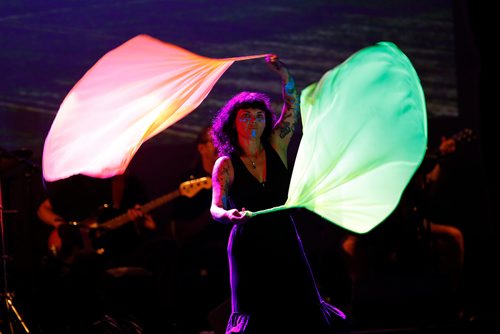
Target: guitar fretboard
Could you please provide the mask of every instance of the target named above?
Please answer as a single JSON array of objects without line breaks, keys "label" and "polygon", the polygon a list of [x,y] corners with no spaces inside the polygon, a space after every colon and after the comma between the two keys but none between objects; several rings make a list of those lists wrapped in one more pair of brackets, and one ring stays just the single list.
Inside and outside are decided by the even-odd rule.
[{"label": "guitar fretboard", "polygon": [[[172,192],[163,196],[157,198],[147,203],[142,206],[142,212],[146,213],[174,199],[180,196],[180,190],[176,190]],[[112,219],[100,224],[98,227],[99,229],[112,230],[117,228],[126,223],[130,222],[131,220],[127,213],[124,213]]]}]

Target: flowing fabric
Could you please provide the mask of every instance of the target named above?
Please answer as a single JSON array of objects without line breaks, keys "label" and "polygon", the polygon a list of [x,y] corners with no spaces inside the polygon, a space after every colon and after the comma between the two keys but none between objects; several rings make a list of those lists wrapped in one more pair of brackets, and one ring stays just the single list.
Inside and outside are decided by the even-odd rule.
[{"label": "flowing fabric", "polygon": [[427,142],[427,126],[425,100],[419,78],[408,58],[391,42],[381,42],[373,46],[360,50],[340,65],[326,73],[319,82],[306,87],[301,94],[301,113],[303,125],[303,136],[300,143],[293,171],[287,200],[285,205],[254,213],[259,214],[291,207],[303,207],[346,229],[358,233],[366,233],[380,223],[395,209],[405,188],[423,159]]},{"label": "flowing fabric", "polygon": [[142,143],[161,132],[193,111],[206,97],[220,77],[235,61],[265,57],[265,55],[217,59],[203,57],[171,44],[166,43],[147,35],[138,35],[105,55],[87,72],[71,90],[62,103],[45,141],[43,156],[43,174],[46,181],[54,181],[78,174],[101,178],[105,178],[123,173]]}]

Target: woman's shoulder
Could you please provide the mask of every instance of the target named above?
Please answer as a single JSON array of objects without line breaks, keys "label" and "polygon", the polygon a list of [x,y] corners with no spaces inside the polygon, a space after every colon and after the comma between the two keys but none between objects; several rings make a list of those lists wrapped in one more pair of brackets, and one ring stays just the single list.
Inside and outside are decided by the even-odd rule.
[{"label": "woman's shoulder", "polygon": [[223,180],[221,179],[229,180],[231,183],[234,178],[234,170],[232,161],[230,156],[220,156],[216,161],[214,165],[212,176],[213,180]]},{"label": "woman's shoulder", "polygon": [[231,156],[223,155],[225,156],[219,156],[214,165],[214,170],[224,169],[227,168],[232,168],[232,163]]}]

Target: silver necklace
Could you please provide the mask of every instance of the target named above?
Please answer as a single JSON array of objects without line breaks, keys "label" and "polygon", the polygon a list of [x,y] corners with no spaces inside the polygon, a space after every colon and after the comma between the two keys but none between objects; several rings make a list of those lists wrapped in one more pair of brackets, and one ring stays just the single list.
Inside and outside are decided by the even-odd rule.
[{"label": "silver necklace", "polygon": [[[253,169],[255,170],[256,168],[256,163],[251,159],[249,155],[247,157],[251,164]],[[259,154],[261,153],[259,152],[258,151],[256,156],[258,159]]]}]

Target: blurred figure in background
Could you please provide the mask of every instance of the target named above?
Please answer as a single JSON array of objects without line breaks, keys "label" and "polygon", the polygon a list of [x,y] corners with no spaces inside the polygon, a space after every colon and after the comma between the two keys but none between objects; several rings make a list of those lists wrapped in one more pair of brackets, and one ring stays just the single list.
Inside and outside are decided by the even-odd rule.
[{"label": "blurred figure in background", "polygon": [[[186,334],[197,334],[204,331],[209,332],[213,330],[208,317],[210,312],[229,297],[229,273],[227,261],[226,248],[230,228],[214,222],[210,214],[210,207],[212,195],[212,190],[203,188],[192,197],[183,196],[176,199],[173,204],[172,219],[172,234],[179,248],[179,253],[177,271],[177,301],[181,330]],[[187,171],[181,181],[192,180],[207,177],[211,183],[211,174],[217,155],[211,135],[211,127],[207,126],[200,131],[196,141],[197,157],[195,165]]]},{"label": "blurred figure in background", "polygon": [[[464,233],[456,217],[464,212],[464,207],[458,206],[457,195],[449,192],[455,188],[446,185],[446,180],[453,172],[448,164],[455,156],[459,143],[468,139],[469,132],[465,131],[448,137],[442,137],[437,149],[428,151],[421,165],[406,188],[397,207],[386,220],[375,229],[364,235],[349,234],[344,240],[342,246],[349,263],[354,289],[382,277],[394,277],[402,275],[408,278],[421,277],[420,281],[430,280],[426,291],[420,294],[420,298],[437,298],[434,307],[445,304],[446,308],[441,308],[440,312],[457,319],[460,311],[459,299],[463,282],[464,259],[465,251]],[[429,296],[436,285],[442,285],[438,296]],[[449,203],[449,207],[445,208],[440,202]]]}]

